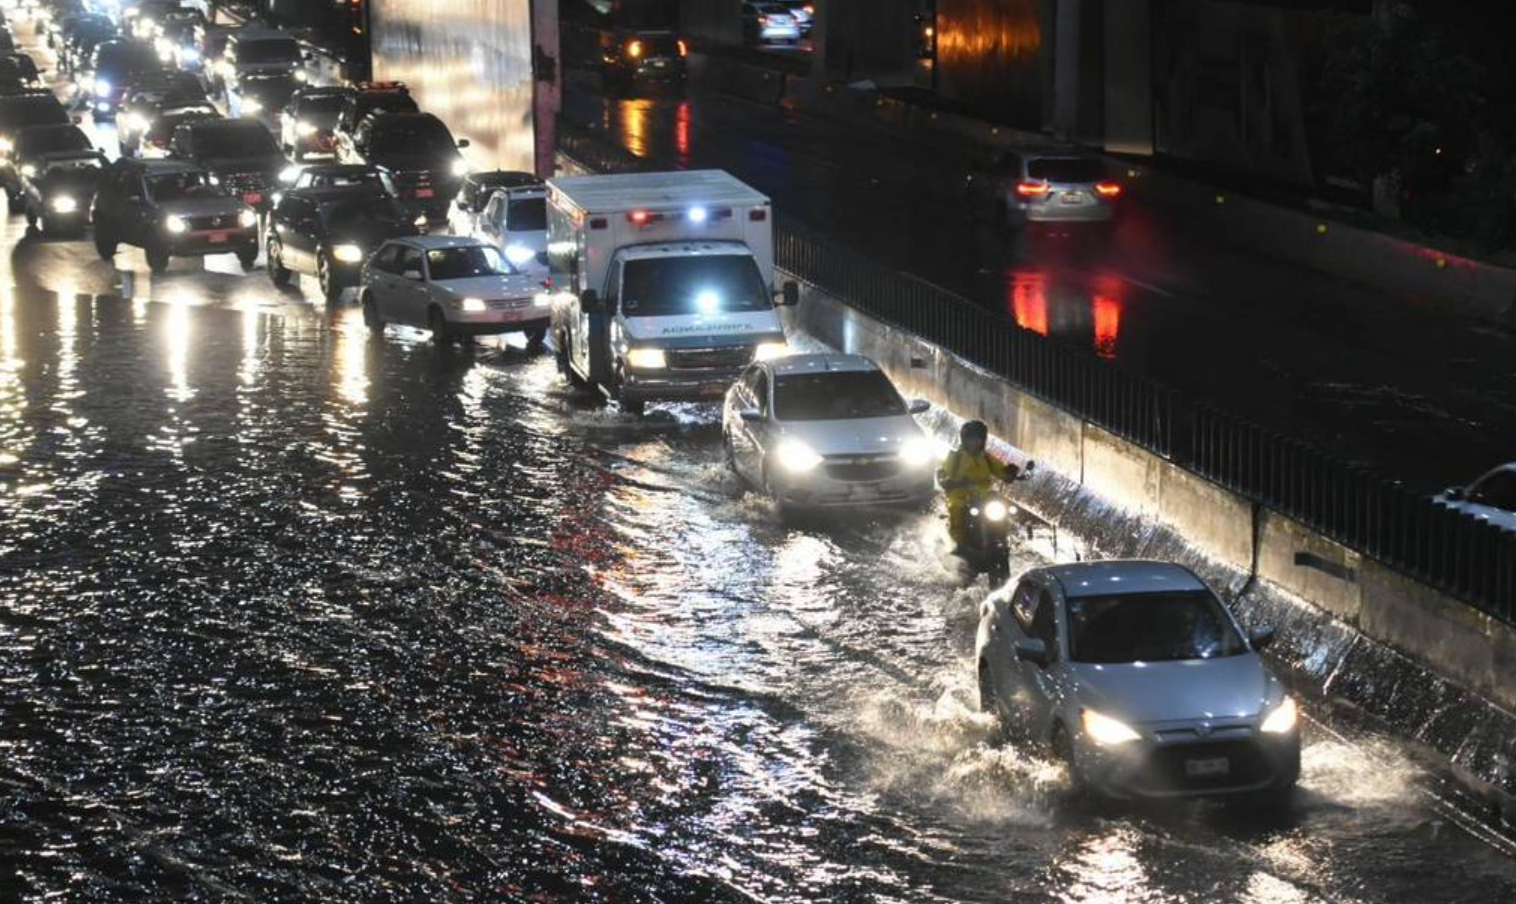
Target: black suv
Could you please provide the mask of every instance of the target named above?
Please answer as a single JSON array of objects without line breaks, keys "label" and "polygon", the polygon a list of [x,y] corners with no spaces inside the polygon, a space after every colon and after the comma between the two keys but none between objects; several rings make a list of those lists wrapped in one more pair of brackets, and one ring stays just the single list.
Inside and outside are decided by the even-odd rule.
[{"label": "black suv", "polygon": [[0,54],[0,93],[15,94],[44,88],[40,78],[40,73],[31,57],[23,53]]},{"label": "black suv", "polygon": [[21,129],[41,125],[72,125],[72,118],[49,90],[0,97],[0,187],[4,187],[9,194],[9,213],[20,213],[23,205],[19,193],[19,184],[14,155],[16,138]]},{"label": "black suv", "polygon": [[197,121],[177,128],[170,145],[170,157],[195,163],[212,173],[228,191],[260,211],[266,211],[271,203],[270,194],[277,189],[279,176],[290,164],[280,151],[271,133],[262,123],[248,120],[222,119]]},{"label": "black suv", "polygon": [[683,39],[670,32],[613,32],[606,33],[600,58],[602,87],[607,93],[630,92],[639,87],[663,87],[678,91],[683,89],[687,78],[687,47]]},{"label": "black suv", "polygon": [[130,81],[138,74],[162,69],[163,65],[152,46],[142,42],[125,40],[111,40],[100,44],[95,50],[88,77],[80,80],[81,95],[87,98],[87,103],[97,120],[109,120],[114,118]]},{"label": "black suv", "polygon": [[280,120],[280,144],[284,151],[298,162],[312,155],[335,156],[335,129],[344,105],[354,93],[352,89],[338,86],[308,86],[297,91],[286,106]]},{"label": "black suv", "polygon": [[268,272],[275,285],[287,285],[293,273],[315,274],[324,297],[335,302],[346,288],[356,286],[364,260],[389,238],[418,234],[408,212],[392,196],[375,185],[356,185],[342,188],[310,188],[285,191],[271,214],[267,243]]},{"label": "black suv", "polygon": [[342,106],[335,128],[337,135],[345,134],[351,136],[366,119],[373,115],[386,112],[420,112],[419,107],[405,85],[399,82],[376,83],[368,82],[358,84]]},{"label": "black suv", "polygon": [[344,135],[339,139],[339,158],[346,163],[367,163],[387,169],[395,181],[401,201],[415,214],[425,215],[429,221],[445,221],[450,206],[460,189],[467,166],[459,151],[468,146],[467,140],[456,140],[438,117],[424,113],[383,113],[366,119],[351,137]]},{"label": "black suv", "polygon": [[167,268],[172,257],[235,253],[244,270],[252,270],[259,252],[257,216],[250,207],[225,192],[204,169],[181,161],[120,159],[112,165],[102,182],[93,207],[94,241],[101,259],[111,261],[121,243],[143,247],[150,269],[158,274]]}]

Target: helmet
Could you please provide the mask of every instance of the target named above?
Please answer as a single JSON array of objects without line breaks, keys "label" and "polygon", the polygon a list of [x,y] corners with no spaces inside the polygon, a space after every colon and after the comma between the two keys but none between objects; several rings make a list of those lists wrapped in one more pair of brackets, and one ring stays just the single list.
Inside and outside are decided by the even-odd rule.
[{"label": "helmet", "polygon": [[960,441],[965,442],[976,440],[980,442],[988,441],[988,426],[981,420],[971,420],[964,423],[960,430]]}]

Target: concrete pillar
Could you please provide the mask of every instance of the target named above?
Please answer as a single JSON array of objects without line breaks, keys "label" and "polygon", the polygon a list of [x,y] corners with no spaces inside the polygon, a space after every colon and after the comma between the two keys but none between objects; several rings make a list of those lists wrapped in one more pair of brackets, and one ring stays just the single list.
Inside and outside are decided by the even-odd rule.
[{"label": "concrete pillar", "polygon": [[[1055,10],[1054,37],[1054,132],[1060,137],[1076,141],[1098,143],[1104,126],[1103,105],[1104,82],[1102,77],[1104,32],[1102,25],[1105,3],[1100,0],[1058,0]],[[1119,0],[1114,5],[1123,5],[1128,0]]]},{"label": "concrete pillar", "polygon": [[1112,152],[1149,155],[1153,153],[1152,18],[1150,0],[1121,0],[1104,5],[1104,58],[1103,137],[1105,149]]}]

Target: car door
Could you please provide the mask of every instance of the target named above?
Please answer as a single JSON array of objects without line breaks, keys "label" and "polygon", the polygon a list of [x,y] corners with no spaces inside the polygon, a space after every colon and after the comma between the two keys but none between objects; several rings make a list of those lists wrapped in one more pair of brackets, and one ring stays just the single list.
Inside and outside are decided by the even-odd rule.
[{"label": "car door", "polygon": [[398,260],[398,270],[393,289],[389,294],[393,307],[393,321],[419,327],[428,325],[427,308],[429,297],[426,289],[424,255],[420,249],[403,245]]},{"label": "car door", "polygon": [[119,235],[127,244],[143,245],[146,236],[152,235],[157,227],[156,210],[141,171],[132,167],[124,169],[121,185],[121,203],[118,223]]},{"label": "car door", "polygon": [[508,208],[508,202],[506,193],[498,191],[491,196],[479,217],[478,231],[479,237],[495,245],[503,251],[505,242],[502,233]]},{"label": "car door", "polygon": [[305,198],[297,198],[293,210],[288,247],[292,249],[295,270],[312,275],[315,271],[315,254],[319,224],[315,205],[312,200]]},{"label": "car door", "polygon": [[402,246],[396,243],[388,242],[381,246],[372,257],[366,272],[364,285],[374,300],[377,310],[386,319],[394,319],[391,313],[394,307],[390,301],[394,293],[399,266],[398,261]]},{"label": "car door", "polygon": [[776,427],[772,422],[773,408],[771,401],[771,380],[767,371],[759,368],[751,389],[753,406],[762,417],[757,421],[743,425],[745,444],[745,462],[746,472],[755,483],[762,483],[767,464],[766,459]]},{"label": "car door", "polygon": [[1024,578],[1001,609],[993,613],[985,658],[991,674],[991,680],[1006,713],[1018,731],[1027,731],[1031,710],[1029,692],[1033,683],[1025,671],[1034,665],[1017,659],[1015,649],[1017,643],[1031,638],[1031,626],[1035,614],[1040,586],[1034,579]]},{"label": "car door", "polygon": [[1024,689],[1027,724],[1036,738],[1044,739],[1049,737],[1057,700],[1057,672],[1063,665],[1061,652],[1058,611],[1060,607],[1057,595],[1048,586],[1040,586],[1037,590],[1033,613],[1027,632],[1029,637],[1043,642],[1047,657],[1047,663],[1023,662],[1021,673]]},{"label": "car door", "polygon": [[728,428],[732,453],[732,464],[739,477],[747,481],[756,483],[759,478],[753,467],[755,456],[755,447],[751,425],[740,416],[744,410],[759,410],[757,396],[760,380],[763,376],[762,368],[752,364],[741,377],[733,390],[734,409]]},{"label": "car door", "polygon": [[294,247],[295,239],[294,234],[296,227],[299,198],[286,196],[274,207],[270,214],[269,227],[278,241],[281,262],[286,269],[296,269],[298,251]]}]

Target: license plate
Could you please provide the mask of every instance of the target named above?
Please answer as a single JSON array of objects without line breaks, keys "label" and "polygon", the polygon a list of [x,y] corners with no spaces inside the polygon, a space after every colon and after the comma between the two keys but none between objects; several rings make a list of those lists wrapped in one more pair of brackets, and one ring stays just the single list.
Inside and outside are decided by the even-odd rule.
[{"label": "license plate", "polygon": [[1186,759],[1185,764],[1185,773],[1187,777],[1196,778],[1227,776],[1231,770],[1228,758],[1222,757],[1220,758],[1196,759]]},{"label": "license plate", "polygon": [[246,203],[251,204],[258,204],[263,201],[263,197],[262,193],[252,192],[244,195],[243,198]]},{"label": "license plate", "polygon": [[1084,196],[1082,192],[1074,191],[1067,191],[1062,193],[1061,198],[1062,203],[1067,204],[1077,204],[1082,203]]},{"label": "license plate", "polygon": [[219,244],[226,243],[229,239],[229,232],[223,231],[218,232],[212,232],[208,234],[207,239],[210,244]]},{"label": "license plate", "polygon": [[423,188],[415,190],[415,197],[420,198],[433,198],[435,193],[433,189],[429,188]]}]

